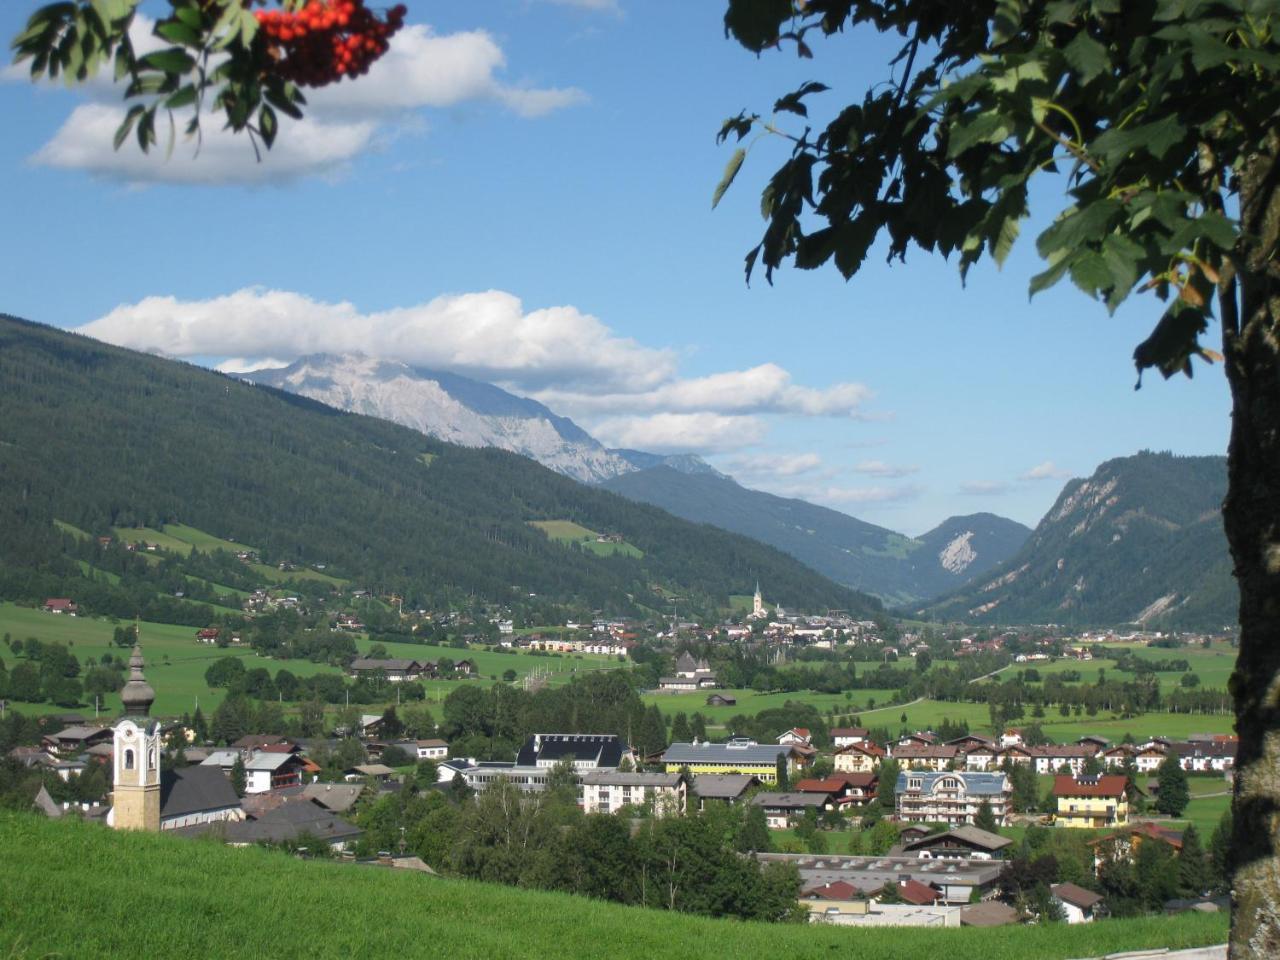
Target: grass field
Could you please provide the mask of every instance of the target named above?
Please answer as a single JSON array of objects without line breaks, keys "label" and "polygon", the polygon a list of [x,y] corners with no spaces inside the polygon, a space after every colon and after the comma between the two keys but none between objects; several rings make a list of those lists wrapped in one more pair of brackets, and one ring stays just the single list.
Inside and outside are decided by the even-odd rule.
[{"label": "grass field", "polygon": [[787,960],[840,956],[906,960],[944,953],[952,960],[1063,960],[1152,947],[1182,948],[1225,942],[1226,916],[1204,914],[992,929],[854,929],[820,926],[782,926],[701,918],[619,906],[582,898],[431,877],[416,873],[301,860],[255,848],[241,849],[159,835],[116,832],[74,821],[50,821],[28,814],[0,813],[0,883],[33,895],[11,897],[0,919],[0,956],[20,960],[51,956],[113,958],[162,957],[173,960],[244,956],[322,960],[354,956],[420,958],[544,958],[548,956],[728,960],[762,955]]},{"label": "grass field", "polygon": [[113,527],[113,531],[118,539],[126,543],[144,543],[154,544],[161,549],[185,556],[190,554],[193,549],[192,544],[168,533],[148,527]]},{"label": "grass field", "polygon": [[[1142,644],[1110,644],[1093,647],[1095,659],[1090,661],[1061,660],[1043,664],[1014,664],[1002,672],[1000,679],[1010,679],[1018,670],[1035,669],[1042,678],[1071,671],[1078,671],[1081,675],[1081,683],[1094,684],[1102,670],[1115,679],[1132,675],[1115,671],[1114,664],[1106,656],[1106,651],[1126,651],[1143,660],[1187,660],[1191,671],[1200,677],[1201,687],[1208,689],[1225,689],[1235,663],[1236,651],[1228,642],[1216,642],[1210,648],[1192,647],[1171,649],[1155,648]],[[1180,681],[1181,671],[1156,673],[1164,690],[1169,690]]]},{"label": "grass field", "polygon": [[183,524],[165,524],[162,528],[163,533],[175,539],[188,544],[197,551],[210,552],[221,550],[234,554],[243,551],[256,552],[256,548],[217,537],[193,527]]},{"label": "grass field", "polygon": [[304,567],[288,571],[283,571],[274,566],[256,562],[247,564],[248,568],[263,579],[276,584],[282,584],[298,580],[314,580],[326,583],[335,588],[341,588],[348,585],[350,581],[332,576],[323,572]]},{"label": "grass field", "polygon": [[530,525],[542,531],[552,540],[564,543],[578,543],[582,548],[602,556],[608,556],[620,553],[632,557],[643,557],[643,552],[625,541],[618,543],[605,543],[597,542],[598,533],[571,521],[562,520],[530,521]]},{"label": "grass field", "polygon": [[82,540],[87,540],[92,537],[89,533],[65,521],[54,519],[53,523],[57,529],[64,533],[70,534]]},{"label": "grass field", "polygon": [[[783,706],[788,701],[800,702],[813,705],[825,715],[833,707],[838,714],[853,713],[867,714],[862,708],[873,698],[878,703],[889,701],[895,691],[876,689],[851,691],[852,699],[847,701],[844,694],[831,694],[802,691],[786,693],[762,693],[748,689],[732,690],[709,690],[700,692],[648,693],[642,696],[646,703],[657,704],[664,715],[673,716],[680,711],[689,715],[698,711],[717,725],[740,713],[750,715],[765,710]],[[734,706],[712,707],[706,705],[706,698],[714,693],[735,697],[738,703]]]}]

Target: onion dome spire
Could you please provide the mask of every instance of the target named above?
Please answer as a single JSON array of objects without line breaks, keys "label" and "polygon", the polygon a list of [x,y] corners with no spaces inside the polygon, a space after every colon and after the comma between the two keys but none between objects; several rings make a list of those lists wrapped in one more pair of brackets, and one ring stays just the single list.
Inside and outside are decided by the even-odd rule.
[{"label": "onion dome spire", "polygon": [[139,643],[135,642],[130,660],[130,676],[120,693],[126,716],[147,716],[155,698],[155,690],[146,682],[143,672],[144,661]]}]

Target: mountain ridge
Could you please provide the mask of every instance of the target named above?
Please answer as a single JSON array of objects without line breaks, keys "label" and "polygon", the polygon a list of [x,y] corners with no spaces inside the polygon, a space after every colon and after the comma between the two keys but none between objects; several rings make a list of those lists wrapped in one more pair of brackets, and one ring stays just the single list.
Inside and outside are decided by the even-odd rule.
[{"label": "mountain ridge", "polygon": [[1222,627],[1235,620],[1237,599],[1221,514],[1221,503],[1226,490],[1226,459],[1219,456],[1188,457],[1144,451],[1102,463],[1090,477],[1071,479],[1019,552],[985,577],[914,611],[917,615],[995,623],[1055,623],[1084,626],[1134,623],[1146,626]]}]

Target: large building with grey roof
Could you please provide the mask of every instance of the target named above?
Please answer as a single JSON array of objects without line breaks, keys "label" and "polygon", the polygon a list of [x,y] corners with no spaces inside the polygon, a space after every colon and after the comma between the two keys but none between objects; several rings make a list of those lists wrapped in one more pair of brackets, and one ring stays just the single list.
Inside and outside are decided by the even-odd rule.
[{"label": "large building with grey roof", "polygon": [[776,783],[779,761],[785,762],[789,773],[795,771],[797,756],[791,745],[760,744],[753,740],[742,738],[734,738],[725,743],[713,743],[702,741],[672,743],[661,757],[667,773],[674,773],[686,769],[693,774],[748,774],[756,777],[763,783]]},{"label": "large building with grey roof", "polygon": [[1004,772],[977,772],[904,770],[900,772],[896,787],[896,813],[900,821],[922,823],[943,823],[953,826],[973,824],[983,803],[989,806],[997,824],[1005,824],[1013,789],[1010,780]]}]

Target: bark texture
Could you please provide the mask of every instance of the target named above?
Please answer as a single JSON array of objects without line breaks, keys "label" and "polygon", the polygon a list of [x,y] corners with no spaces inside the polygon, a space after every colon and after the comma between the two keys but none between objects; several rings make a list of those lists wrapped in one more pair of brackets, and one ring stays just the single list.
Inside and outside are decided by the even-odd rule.
[{"label": "bark texture", "polygon": [[1230,274],[1224,274],[1221,296],[1225,366],[1233,400],[1232,426],[1228,460],[1228,492],[1224,507],[1224,520],[1240,592],[1240,641],[1238,661],[1231,683],[1235,700],[1239,748],[1235,788],[1232,854],[1232,922],[1229,953],[1232,960],[1272,960],[1280,956],[1280,341],[1280,263],[1277,246],[1280,239],[1280,137],[1274,135],[1239,169],[1242,231]]}]

